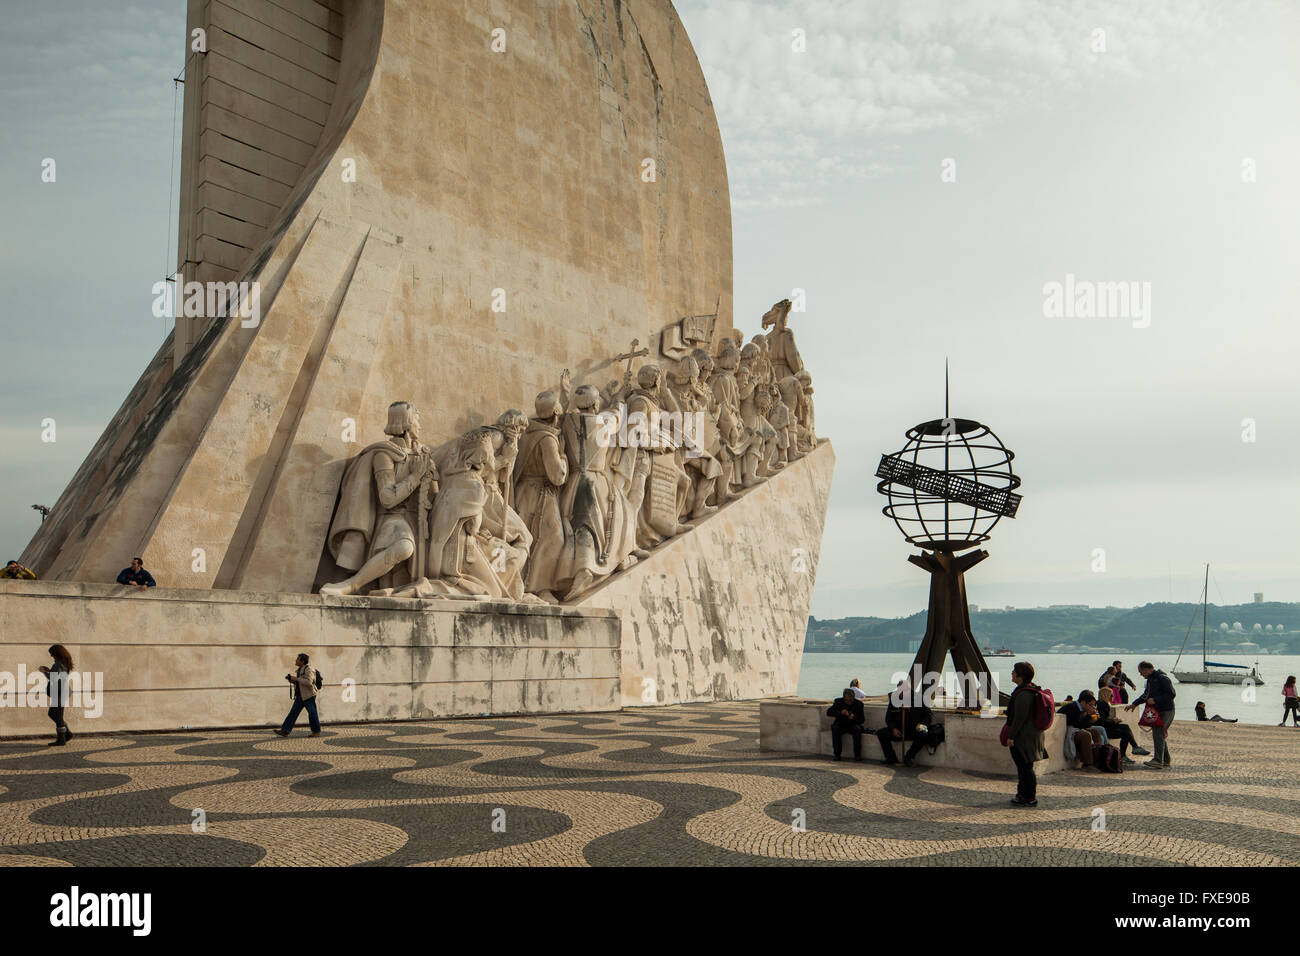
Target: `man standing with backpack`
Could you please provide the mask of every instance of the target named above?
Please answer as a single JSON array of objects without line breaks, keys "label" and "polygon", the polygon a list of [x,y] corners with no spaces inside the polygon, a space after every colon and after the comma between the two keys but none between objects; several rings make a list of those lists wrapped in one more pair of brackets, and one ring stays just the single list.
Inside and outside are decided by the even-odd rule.
[{"label": "man standing with backpack", "polygon": [[296,657],[296,674],[285,674],[285,679],[292,684],[294,703],[282,727],[274,731],[279,736],[288,737],[302,710],[307,709],[312,736],[320,736],[321,728],[317,710],[316,693],[322,682],[319,672],[310,666],[308,655],[301,653]]},{"label": "man standing with backpack", "polygon": [[1176,692],[1169,677],[1148,661],[1142,661],[1138,666],[1138,671],[1146,679],[1145,692],[1125,708],[1130,711],[1149,701],[1159,714],[1159,722],[1151,726],[1154,756],[1143,765],[1152,769],[1167,769],[1170,765],[1170,755],[1167,743],[1167,735],[1175,715],[1174,701]]},{"label": "man standing with backpack", "polygon": [[1055,718],[1055,708],[1051,693],[1033,684],[1034,669],[1030,663],[1021,661],[1013,666],[1012,681],[1017,685],[1006,708],[1006,726],[1003,731],[1004,741],[1009,748],[1018,773],[1017,795],[1010,801],[1014,806],[1037,807],[1034,762],[1047,756],[1043,746],[1044,732]]}]

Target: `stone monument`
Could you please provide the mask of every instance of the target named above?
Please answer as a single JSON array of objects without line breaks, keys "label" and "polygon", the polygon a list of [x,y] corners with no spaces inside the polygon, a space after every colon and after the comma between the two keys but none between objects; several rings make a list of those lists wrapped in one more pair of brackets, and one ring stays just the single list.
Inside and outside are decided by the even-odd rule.
[{"label": "stone monument", "polygon": [[[73,624],[97,600],[95,641],[116,649],[129,628],[156,638],[117,654],[123,694],[154,673],[155,710],[126,713],[119,727],[168,726],[169,713],[201,711],[213,725],[249,722],[250,711],[278,710],[278,649],[311,646],[322,669],[357,681],[356,719],[577,709],[794,693],[834,460],[829,443],[816,437],[787,299],[762,320],[769,334],[746,346],[732,314],[730,203],[720,135],[700,66],[669,0],[509,0],[488,10],[451,0],[245,0],[237,7],[191,3],[187,36],[202,27],[208,48],[187,62],[177,281],[225,288],[218,314],[183,314],[21,557],[40,575],[48,631]],[[129,602],[106,583],[132,555],[144,555],[162,587]],[[213,608],[254,647],[246,661],[221,649]],[[202,687],[181,686],[157,661],[179,666],[201,653]],[[36,592],[2,586],[3,611],[25,620]],[[657,412],[701,422],[700,431],[650,427]]]}]

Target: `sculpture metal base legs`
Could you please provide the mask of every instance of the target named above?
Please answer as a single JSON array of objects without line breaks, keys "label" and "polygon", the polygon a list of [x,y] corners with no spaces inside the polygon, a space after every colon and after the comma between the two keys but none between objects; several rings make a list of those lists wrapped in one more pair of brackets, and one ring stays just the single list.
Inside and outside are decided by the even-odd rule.
[{"label": "sculpture metal base legs", "polygon": [[985,550],[975,550],[959,556],[949,552],[929,551],[910,556],[907,560],[932,574],[926,633],[912,666],[912,673],[920,672],[926,680],[934,680],[943,670],[947,658],[950,653],[956,671],[962,678],[958,692],[962,707],[979,707],[993,695],[992,679],[986,662],[971,632],[963,573],[989,556]]}]

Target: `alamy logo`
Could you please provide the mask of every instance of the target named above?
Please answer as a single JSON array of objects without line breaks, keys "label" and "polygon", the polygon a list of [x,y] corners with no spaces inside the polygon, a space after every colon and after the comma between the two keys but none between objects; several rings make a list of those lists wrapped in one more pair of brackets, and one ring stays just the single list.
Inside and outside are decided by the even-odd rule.
[{"label": "alamy logo", "polygon": [[705,415],[704,411],[684,412],[679,411],[667,412],[655,411],[648,415],[640,411],[628,412],[626,404],[620,403],[616,411],[608,409],[597,416],[600,421],[595,440],[600,447],[609,448],[613,447],[670,450],[683,449],[686,458],[697,458],[706,453],[702,445],[705,429]]},{"label": "alamy logo", "polygon": [[149,936],[151,929],[151,893],[82,893],[77,885],[73,885],[68,893],[56,893],[51,898],[50,926],[58,927],[131,927],[135,936]]},{"label": "alamy logo", "polygon": [[911,672],[895,672],[891,679],[896,686],[888,697],[897,706],[918,706],[933,707],[938,697],[965,699],[969,701],[978,700],[988,716],[993,716],[992,701],[997,699],[998,690],[995,676],[987,673],[961,672],[922,672],[919,664],[914,664]]},{"label": "alamy logo", "polygon": [[25,665],[20,665],[18,672],[0,671],[0,708],[25,707],[44,709],[51,706],[81,709],[85,718],[99,718],[103,710],[103,672],[73,672],[53,671],[48,678],[48,694],[46,688],[47,678],[43,672],[28,673]]},{"label": "alamy logo", "polygon": [[1076,279],[1074,273],[1067,273],[1064,283],[1051,280],[1043,285],[1043,315],[1047,318],[1131,318],[1133,328],[1148,328],[1151,323],[1151,283],[1134,281],[1102,282]]},{"label": "alamy logo", "polygon": [[154,295],[152,310],[154,317],[221,318],[240,318],[242,328],[255,328],[261,323],[260,282],[223,282],[215,281],[203,283],[195,281],[185,283],[178,301],[175,286],[169,281],[158,281],[151,287]]}]

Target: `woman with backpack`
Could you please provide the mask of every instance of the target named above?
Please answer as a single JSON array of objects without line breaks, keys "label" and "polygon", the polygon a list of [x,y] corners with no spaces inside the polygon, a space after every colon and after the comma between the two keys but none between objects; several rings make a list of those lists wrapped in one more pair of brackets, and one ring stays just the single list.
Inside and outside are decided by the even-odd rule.
[{"label": "woman with backpack", "polygon": [[[1006,724],[1003,734],[1018,772],[1017,795],[1010,801],[1014,806],[1037,807],[1034,762],[1047,756],[1043,746],[1043,731],[1039,726],[1040,720],[1038,716],[1040,689],[1033,683],[1034,669],[1028,662],[1020,661],[1012,667],[1012,681],[1017,685],[1006,708]],[[1054,707],[1048,702],[1047,712],[1054,715]]]},{"label": "woman with backpack", "polygon": [[281,728],[274,730],[277,735],[287,738],[303,709],[307,710],[312,736],[320,736],[321,727],[318,715],[316,699],[318,675],[314,668],[310,667],[308,655],[301,653],[296,658],[296,674],[285,674],[285,679],[290,682],[293,688],[294,703]]}]

